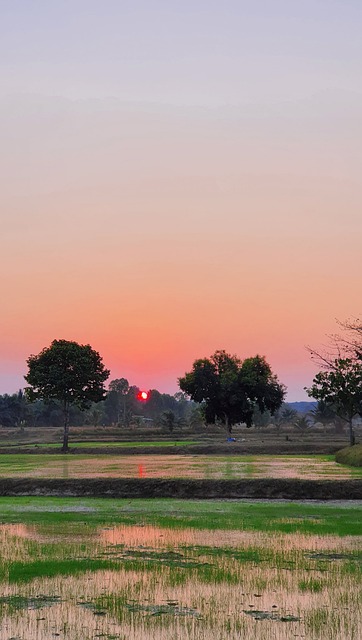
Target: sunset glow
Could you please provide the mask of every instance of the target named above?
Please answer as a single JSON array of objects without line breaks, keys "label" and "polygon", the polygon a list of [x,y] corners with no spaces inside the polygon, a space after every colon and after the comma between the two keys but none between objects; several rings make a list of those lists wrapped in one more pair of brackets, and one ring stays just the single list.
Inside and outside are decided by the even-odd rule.
[{"label": "sunset glow", "polygon": [[181,3],[78,0],[71,2],[3,2],[0,7],[1,211],[0,393],[12,393],[25,386],[26,359],[57,339],[75,340],[99,351],[113,378],[126,377],[131,384],[170,393],[178,391],[177,380],[195,361],[221,348],[242,358],[262,354],[288,389],[288,400],[302,400],[316,370],[304,346],[324,344],[327,334],[337,331],[335,320],[361,315],[362,149],[361,37],[362,11],[360,1],[292,3],[288,0],[214,3],[185,1]]}]

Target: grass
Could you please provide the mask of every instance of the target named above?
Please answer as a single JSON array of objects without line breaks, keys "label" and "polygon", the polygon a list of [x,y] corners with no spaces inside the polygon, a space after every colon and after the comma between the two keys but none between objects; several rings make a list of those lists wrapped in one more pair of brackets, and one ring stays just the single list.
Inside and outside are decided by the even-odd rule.
[{"label": "grass", "polygon": [[73,559],[69,560],[58,560],[54,559],[31,562],[13,562],[8,565],[8,580],[9,584],[16,583],[16,584],[29,582],[36,578],[41,578],[45,577],[50,578],[58,576],[74,576],[88,571],[109,570],[115,570],[119,569],[119,563],[107,560],[91,559],[93,558]]},{"label": "grass", "polygon": [[310,579],[306,580],[303,580],[299,581],[298,586],[300,591],[305,592],[309,591],[313,593],[317,593],[322,591],[324,587],[324,583],[322,581],[315,579]]},{"label": "grass", "polygon": [[362,506],[340,506],[321,504],[309,504],[278,502],[250,502],[245,500],[229,501],[216,500],[208,501],[165,499],[122,499],[18,497],[0,497],[0,522],[7,523],[19,522],[60,526],[64,523],[84,523],[90,526],[121,524],[134,525],[151,525],[176,529],[193,528],[207,530],[240,530],[288,533],[299,532],[306,534],[347,536],[362,535]]},{"label": "grass", "polygon": [[[83,448],[137,448],[160,447],[171,447],[178,446],[178,447],[195,445],[199,444],[199,441],[193,440],[189,440],[141,441],[74,441],[70,440],[69,445],[70,449]],[[18,446],[25,446],[28,448],[61,448],[62,444],[61,442],[56,443],[52,443],[26,444]]]},{"label": "grass", "polygon": [[335,458],[338,463],[349,466],[358,467],[362,467],[362,444],[358,444],[356,445],[347,447],[337,452]]}]

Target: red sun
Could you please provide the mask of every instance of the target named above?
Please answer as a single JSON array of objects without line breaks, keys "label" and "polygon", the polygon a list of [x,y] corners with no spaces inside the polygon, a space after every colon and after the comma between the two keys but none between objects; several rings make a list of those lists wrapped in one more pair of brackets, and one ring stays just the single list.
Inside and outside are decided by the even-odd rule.
[{"label": "red sun", "polygon": [[148,392],[144,391],[140,391],[137,395],[137,399],[141,401],[145,401],[147,400],[149,396]]}]

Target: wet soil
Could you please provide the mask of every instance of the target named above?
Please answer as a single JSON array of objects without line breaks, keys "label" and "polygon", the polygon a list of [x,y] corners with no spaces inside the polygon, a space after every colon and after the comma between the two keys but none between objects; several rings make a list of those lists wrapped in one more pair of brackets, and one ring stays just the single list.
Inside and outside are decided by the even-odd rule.
[{"label": "wet soil", "polygon": [[0,496],[7,496],[21,495],[26,496],[83,496],[125,498],[152,498],[211,499],[218,498],[233,499],[242,498],[261,499],[312,500],[362,500],[362,479],[344,480],[325,480],[281,479],[277,478],[238,480],[218,479],[147,479],[143,478],[135,479],[125,478],[93,479],[34,479],[2,478],[0,482]]}]

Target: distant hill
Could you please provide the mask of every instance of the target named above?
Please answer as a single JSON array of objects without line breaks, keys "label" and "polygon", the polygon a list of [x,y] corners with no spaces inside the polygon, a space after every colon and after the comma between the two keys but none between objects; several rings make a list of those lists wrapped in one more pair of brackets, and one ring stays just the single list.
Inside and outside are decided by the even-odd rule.
[{"label": "distant hill", "polygon": [[312,410],[317,406],[317,402],[307,401],[301,401],[299,402],[289,402],[285,403],[287,406],[293,409],[302,414],[305,414]]}]

